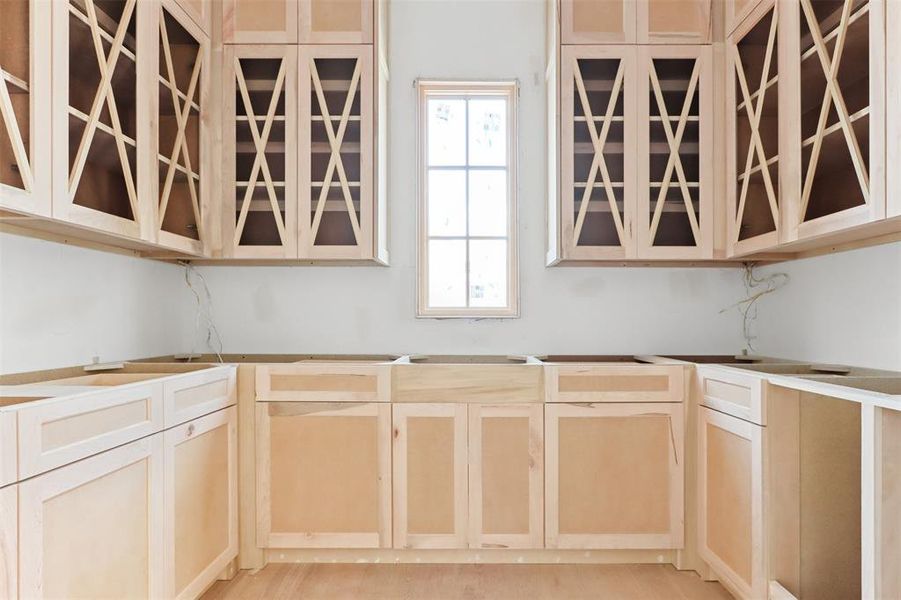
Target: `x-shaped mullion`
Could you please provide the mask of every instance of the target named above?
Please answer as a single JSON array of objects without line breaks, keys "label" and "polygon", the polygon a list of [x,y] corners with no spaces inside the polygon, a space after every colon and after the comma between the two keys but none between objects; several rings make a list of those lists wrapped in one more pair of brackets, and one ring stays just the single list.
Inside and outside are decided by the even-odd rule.
[{"label": "x-shaped mullion", "polygon": [[799,217],[803,222],[809,203],[813,180],[822,146],[829,110],[833,102],[850,152],[852,161],[866,202],[869,202],[869,186],[868,177],[856,135],[853,130],[847,107],[837,81],[838,72],[844,48],[852,4],[852,0],[845,0],[831,61],[818,22],[809,0],[800,0],[816,51],[826,78],[826,88],[806,174],[802,196],[802,205]]},{"label": "x-shaped mullion", "polygon": [[31,192],[33,183],[32,172],[27,151],[19,127],[7,86],[8,82],[0,71],[0,111],[15,158],[17,166],[25,192]]},{"label": "x-shaped mullion", "polygon": [[236,228],[234,242],[236,246],[240,244],[240,240],[252,200],[252,196],[260,173],[262,172],[268,196],[282,246],[286,243],[286,232],[265,153],[279,99],[281,95],[286,75],[286,61],[282,59],[273,89],[262,132],[259,131],[253,107],[239,58],[236,56],[234,65],[238,87],[240,91],[256,153]]},{"label": "x-shaped mullion", "polygon": [[696,244],[700,244],[700,231],[679,151],[699,77],[699,60],[695,61],[675,134],[673,133],[661,86],[657,75],[653,60],[650,58],[649,70],[651,81],[661,120],[670,150],[669,156],[664,175],[660,188],[650,229],[650,240],[653,245],[671,181],[674,167],[682,193],[690,224]]},{"label": "x-shaped mullion", "polygon": [[593,115],[577,58],[573,58],[574,77],[580,98],[586,124],[588,128],[594,152],[588,179],[579,207],[579,211],[574,228],[574,243],[577,244],[585,221],[598,172],[600,172],[618,236],[621,245],[625,245],[626,239],[623,223],[616,200],[603,151],[612,121],[614,111],[622,88],[624,77],[624,64],[620,61],[606,109],[602,127],[600,135],[597,131]]},{"label": "x-shaped mullion", "polygon": [[315,90],[329,143],[331,152],[312,223],[312,241],[316,238],[335,170],[337,171],[344,199],[354,233],[356,244],[361,244],[362,231],[359,224],[340,152],[361,73],[361,65],[359,60],[356,61],[348,92],[342,112],[337,134],[334,129],[321,82],[315,62],[315,58],[311,57],[310,61],[311,77]]},{"label": "x-shaped mullion", "polygon": [[180,105],[180,99],[178,93],[168,34],[165,22],[165,16],[161,7],[160,20],[160,32],[167,72],[168,81],[178,129],[169,161],[169,166],[161,198],[158,222],[158,228],[162,226],[167,209],[172,186],[181,154],[184,159],[184,167],[187,172],[187,177],[193,212],[199,235],[203,239],[202,223],[200,208],[186,136],[186,129],[201,70],[202,56],[202,47],[198,47],[193,69],[184,105]]},{"label": "x-shaped mullion", "polygon": [[93,101],[88,121],[79,146],[74,164],[74,169],[70,175],[69,192],[73,198],[85,165],[88,151],[98,124],[104,100],[107,105],[134,220],[139,221],[139,215],[133,179],[125,145],[125,139],[119,118],[114,93],[110,84],[121,52],[123,41],[135,7],[136,0],[127,1],[108,55],[105,54],[93,0],[84,0],[94,45],[96,57],[101,74],[101,80]]},{"label": "x-shaped mullion", "polygon": [[[752,101],[740,54],[736,46],[732,48],[737,76],[751,130],[751,136],[744,169],[742,186],[736,218],[739,225],[743,219],[754,156],[757,156],[767,194],[774,225],[778,227],[778,205],[768,166],[768,161],[763,148],[759,127],[766,95],[771,63],[775,47],[778,13],[774,12],[771,23],[768,40],[765,52],[764,62],[755,105]],[[736,241],[739,234],[739,227],[735,227]]]}]

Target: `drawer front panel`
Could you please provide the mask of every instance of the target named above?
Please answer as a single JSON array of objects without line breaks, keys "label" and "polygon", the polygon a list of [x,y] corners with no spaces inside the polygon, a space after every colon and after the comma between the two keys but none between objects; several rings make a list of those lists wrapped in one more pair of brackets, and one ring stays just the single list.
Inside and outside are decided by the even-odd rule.
[{"label": "drawer front panel", "polygon": [[702,404],[719,411],[761,425],[765,425],[764,386],[764,378],[758,375],[739,373],[727,369],[708,367],[697,367],[700,377],[702,396]]},{"label": "drawer front panel", "polygon": [[544,402],[542,385],[543,369],[540,365],[487,365],[471,364],[443,365],[408,364],[394,366],[392,377],[392,402],[434,403],[450,402],[463,403],[480,402],[489,403],[525,403]]},{"label": "drawer front panel", "polygon": [[390,369],[389,365],[300,364],[298,365],[263,365],[257,367],[257,400],[269,402],[279,401],[300,402],[387,402],[390,398]]},{"label": "drawer front panel", "polygon": [[681,402],[684,397],[684,370],[682,366],[648,365],[610,366],[591,365],[551,365],[547,367],[547,401],[573,403],[628,402]]},{"label": "drawer front panel", "polygon": [[236,403],[236,371],[234,367],[225,367],[181,377],[174,380],[165,382],[163,387],[165,410],[165,427],[171,427],[226,407]]},{"label": "drawer front panel", "polygon": [[118,390],[103,391],[67,398],[53,403],[22,409],[18,415],[18,448],[19,478],[23,479],[78,460],[154,433],[163,429],[163,393],[161,384],[149,384]]}]

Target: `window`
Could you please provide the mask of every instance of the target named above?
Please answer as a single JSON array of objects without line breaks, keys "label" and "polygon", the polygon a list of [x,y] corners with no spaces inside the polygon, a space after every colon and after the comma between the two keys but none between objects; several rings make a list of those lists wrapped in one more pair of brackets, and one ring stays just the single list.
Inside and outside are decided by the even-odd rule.
[{"label": "window", "polygon": [[426,317],[518,317],[518,303],[515,192],[516,186],[515,167],[516,145],[515,133],[517,88],[514,82],[484,83],[452,83],[420,81],[418,85],[420,114],[419,143],[420,168],[419,209],[418,316]]}]

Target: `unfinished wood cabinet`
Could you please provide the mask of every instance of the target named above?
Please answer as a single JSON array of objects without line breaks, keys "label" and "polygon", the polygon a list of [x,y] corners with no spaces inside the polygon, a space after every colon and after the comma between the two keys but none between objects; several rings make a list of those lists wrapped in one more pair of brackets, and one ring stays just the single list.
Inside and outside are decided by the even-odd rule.
[{"label": "unfinished wood cabinet", "polygon": [[10,485],[0,489],[0,596],[11,600],[18,597],[18,485]]},{"label": "unfinished wood cabinet", "polygon": [[467,405],[450,403],[419,404],[411,403],[393,405],[393,511],[394,526],[393,547],[400,549],[417,548],[440,549],[466,548],[468,528],[467,435]]},{"label": "unfinished wood cabinet", "polygon": [[639,79],[638,159],[637,254],[639,258],[660,259],[713,259],[714,215],[714,150],[713,139],[714,117],[712,48],[707,46],[644,46],[639,49],[638,67]]},{"label": "unfinished wood cabinet", "polygon": [[312,363],[308,364],[261,365],[256,368],[256,396],[258,401],[275,402],[281,401],[292,402],[389,402],[391,398],[391,367],[388,363],[378,364],[359,364]]},{"label": "unfinished wood cabinet", "polygon": [[299,43],[304,44],[373,44],[374,9],[375,0],[300,0],[299,33]]},{"label": "unfinished wood cabinet", "polygon": [[[901,217],[901,171],[898,167],[901,163],[901,69],[887,67],[886,72],[886,163],[886,210],[888,218]],[[885,4],[886,32],[901,32],[901,3],[889,1]],[[886,35],[886,65],[901,65],[901,35]]]},{"label": "unfinished wood cabinet", "polygon": [[703,405],[726,414],[734,416],[758,425],[766,425],[766,379],[760,375],[726,367],[703,366],[697,367],[700,383],[701,401]]},{"label": "unfinished wood cabinet", "polygon": [[780,81],[780,96],[786,93],[790,109],[784,116],[782,134],[790,141],[789,150],[799,159],[800,178],[788,192],[790,198],[797,200],[788,205],[791,240],[807,239],[869,223],[884,218],[886,213],[885,173],[885,57],[886,41],[885,2],[881,0],[844,0],[826,1],[796,0],[780,6],[781,31],[780,52],[784,53],[787,82]]},{"label": "unfinished wood cabinet", "polygon": [[560,232],[562,259],[593,260],[633,258],[636,252],[633,225],[637,193],[636,184],[638,111],[636,57],[635,47],[619,46],[564,47],[561,51],[560,82]]},{"label": "unfinished wood cabinet", "polygon": [[791,174],[781,169],[779,110],[780,106],[779,55],[779,25],[780,3],[775,0],[763,0],[727,40],[727,87],[726,91],[727,123],[727,231],[729,256],[739,256],[775,247],[780,243],[781,219],[780,178]]},{"label": "unfinished wood cabinet", "polygon": [[300,46],[298,57],[300,111],[298,144],[299,148],[299,254],[301,258],[320,259],[371,259],[375,256],[374,229],[376,225],[375,198],[373,188],[373,46],[334,45],[330,46]]},{"label": "unfinished wood cabinet", "polygon": [[158,200],[155,206],[155,240],[159,245],[197,255],[205,253],[204,241],[210,239],[207,230],[214,225],[208,215],[210,211],[210,147],[209,126],[211,109],[209,91],[210,42],[203,30],[175,0],[160,0],[158,13],[159,94],[154,96],[158,117],[155,136],[158,174],[153,187]]},{"label": "unfinished wood cabinet", "polygon": [[213,0],[176,0],[181,9],[198,25],[203,33],[208,37],[212,37],[212,8]]},{"label": "unfinished wood cabinet", "polygon": [[52,62],[53,214],[55,218],[127,238],[150,240],[153,234],[151,207],[148,203],[151,167],[155,170],[156,160],[147,153],[153,119],[150,110],[150,94],[157,94],[157,56],[148,51],[147,40],[158,33],[154,29],[159,8],[158,3],[117,0],[102,3],[95,0],[68,0],[51,3],[53,51]]},{"label": "unfinished wood cabinet", "polygon": [[642,44],[709,44],[712,39],[711,0],[639,0],[637,4],[637,41]]},{"label": "unfinished wood cabinet", "polygon": [[250,258],[295,258],[297,254],[297,133],[297,48],[290,46],[225,46],[224,48],[225,86],[223,96],[225,193],[223,199],[222,221],[224,254],[229,257]]},{"label": "unfinished wood cabinet", "polygon": [[290,402],[258,402],[256,410],[257,478],[257,544],[264,548],[386,548],[391,546],[391,406],[386,403]]},{"label": "unfinished wood cabinet", "polygon": [[165,596],[163,532],[164,512],[162,489],[163,481],[162,434],[157,434],[19,483],[19,595],[24,598],[141,598]]},{"label": "unfinished wood cabinet", "polygon": [[629,404],[546,404],[545,409],[546,452],[545,457],[546,547],[564,549],[662,549],[683,547],[683,405],[679,403]]},{"label": "unfinished wood cabinet", "polygon": [[637,0],[560,0],[561,42],[566,45],[575,44],[626,44],[635,43],[637,36]]},{"label": "unfinished wood cabinet", "polygon": [[237,459],[237,408],[230,407],[164,431],[165,515],[165,598],[196,599],[217,577],[238,553]]},{"label": "unfinished wood cabinet", "polygon": [[[872,485],[873,512],[864,508],[864,526],[873,536],[864,535],[864,597],[889,598],[901,597],[901,571],[898,567],[901,562],[901,412],[885,408],[871,408],[873,420],[872,436],[868,436],[869,431],[864,427],[862,437],[865,469],[872,455],[871,479],[865,471],[863,480],[866,485]],[[868,499],[869,488],[865,487],[864,500]]]},{"label": "unfinished wood cabinet", "polygon": [[35,215],[49,216],[51,211],[50,180],[50,75],[50,45],[45,41],[50,37],[51,3],[31,0],[6,0],[0,3],[0,20],[3,24],[3,42],[0,46],[0,145],[0,207]]},{"label": "unfinished wood cabinet", "polygon": [[[8,412],[0,411],[0,488],[18,481],[17,416],[15,412]],[[6,397],[4,401],[10,403],[16,403],[18,399]]]},{"label": "unfinished wood cabinet", "polygon": [[740,599],[767,598],[767,577],[765,555],[764,493],[764,428],[732,416],[701,406],[699,415],[698,438],[698,453],[699,553],[729,590]]},{"label": "unfinished wood cabinet", "polygon": [[674,365],[644,365],[550,364],[544,367],[546,380],[546,401],[550,403],[591,403],[656,402],[673,403],[682,402],[685,394],[684,387],[684,370],[682,366]]},{"label": "unfinished wood cabinet", "polygon": [[469,406],[469,548],[542,548],[544,544],[543,436],[544,412],[542,403],[527,404],[473,404]]},{"label": "unfinished wood cabinet", "polygon": [[728,36],[734,32],[742,25],[745,20],[758,6],[767,2],[767,0],[725,0],[725,15],[726,35]]},{"label": "unfinished wood cabinet", "polygon": [[298,30],[299,0],[223,0],[222,41],[227,44],[298,44]]},{"label": "unfinished wood cabinet", "polygon": [[199,372],[163,382],[163,399],[165,418],[165,427],[169,428],[235,404],[236,400],[236,370],[229,368],[220,368],[199,371]]}]

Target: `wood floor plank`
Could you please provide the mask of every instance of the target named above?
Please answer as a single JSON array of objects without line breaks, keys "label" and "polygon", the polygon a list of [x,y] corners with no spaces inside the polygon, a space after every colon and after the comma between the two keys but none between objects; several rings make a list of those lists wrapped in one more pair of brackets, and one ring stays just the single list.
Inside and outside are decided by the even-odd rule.
[{"label": "wood floor plank", "polygon": [[218,582],[203,596],[203,600],[303,599],[308,600],[485,600],[521,599],[542,600],[603,598],[609,600],[726,600],[732,597],[717,583],[704,582],[694,572],[678,572],[670,565],[599,565],[577,564],[541,565],[465,564],[371,564],[271,564],[258,572],[242,571],[231,581]]}]

